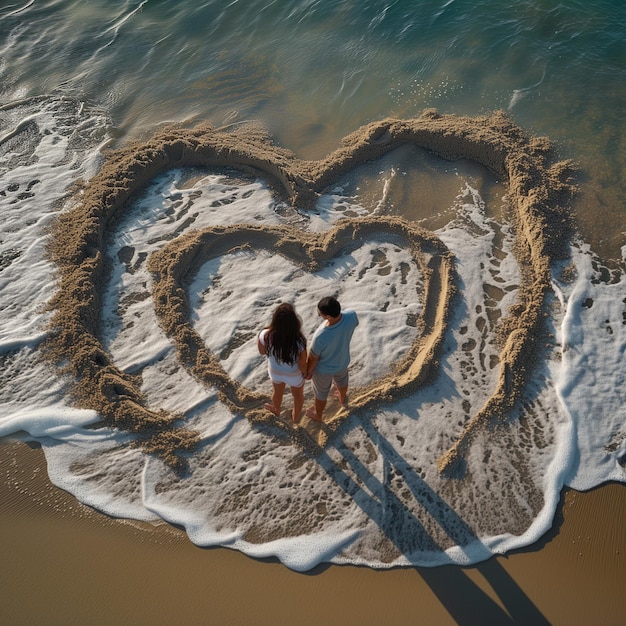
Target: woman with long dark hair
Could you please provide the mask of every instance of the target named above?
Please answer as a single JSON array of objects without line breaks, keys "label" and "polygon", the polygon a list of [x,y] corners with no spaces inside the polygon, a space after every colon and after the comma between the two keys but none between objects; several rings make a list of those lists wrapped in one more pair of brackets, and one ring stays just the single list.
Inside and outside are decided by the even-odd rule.
[{"label": "woman with long dark hair", "polygon": [[268,356],[268,372],[273,385],[273,391],[270,403],[264,404],[265,408],[276,416],[280,415],[283,396],[286,386],[289,384],[294,403],[292,414],[292,421],[297,424],[300,420],[304,402],[304,388],[307,354],[306,349],[307,341],[301,330],[301,320],[290,303],[282,303],[274,310],[270,324],[260,332],[258,339],[258,348],[260,353]]}]

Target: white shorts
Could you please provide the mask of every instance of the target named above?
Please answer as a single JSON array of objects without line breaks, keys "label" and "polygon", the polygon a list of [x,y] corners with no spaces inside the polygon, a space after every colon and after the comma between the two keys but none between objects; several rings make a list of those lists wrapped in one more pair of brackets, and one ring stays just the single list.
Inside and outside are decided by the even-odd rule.
[{"label": "white shorts", "polygon": [[276,372],[269,368],[268,369],[269,374],[271,381],[275,384],[279,384],[283,383],[289,386],[298,388],[303,386],[305,381],[303,376],[301,372],[299,371],[295,373],[282,373]]}]

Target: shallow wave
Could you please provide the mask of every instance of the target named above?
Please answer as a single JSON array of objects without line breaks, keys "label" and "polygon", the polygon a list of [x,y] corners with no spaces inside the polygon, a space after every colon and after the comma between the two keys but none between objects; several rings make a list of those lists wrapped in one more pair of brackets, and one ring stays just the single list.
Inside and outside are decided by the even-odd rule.
[{"label": "shallow wave", "polygon": [[[52,480],[84,501],[112,515],[181,524],[198,545],[228,545],[255,556],[276,555],[293,569],[307,569],[321,561],[367,564],[374,567],[416,564],[468,563],[532,542],[549,527],[562,483],[567,477],[575,451],[571,417],[564,413],[552,381],[563,381],[565,371],[555,358],[538,368],[519,413],[505,426],[476,437],[466,460],[467,470],[463,480],[448,480],[438,475],[435,461],[449,435],[449,423],[463,420],[472,407],[481,405],[494,387],[498,352],[492,332],[499,315],[513,300],[519,275],[512,253],[512,227],[486,217],[480,193],[462,181],[453,219],[437,232],[458,257],[464,299],[454,316],[438,382],[379,410],[350,418],[338,439],[314,460],[227,411],[212,392],[199,385],[179,364],[173,350],[153,319],[145,261],[151,249],[188,228],[228,222],[297,223],[304,228],[325,229],[344,214],[367,214],[368,210],[343,193],[354,181],[341,182],[312,215],[283,210],[262,182],[224,174],[176,170],[154,181],[119,224],[110,248],[111,284],[104,296],[104,317],[110,351],[129,373],[142,376],[144,391],[154,406],[181,411],[189,425],[201,433],[201,448],[189,458],[189,474],[183,477],[129,445],[129,435],[92,425],[96,415],[68,408],[66,383],[61,376],[52,386],[50,369],[36,358],[37,339],[22,345],[8,343],[28,324],[36,335],[46,329],[41,307],[47,302],[52,267],[33,261],[46,241],[43,221],[32,220],[35,207],[44,215],[59,211],[69,179],[93,173],[104,121],[88,115],[81,103],[43,99],[5,109],[7,128],[24,128],[24,141],[11,143],[9,178],[0,200],[4,211],[16,213],[15,230],[6,229],[3,236],[8,245],[21,245],[22,254],[0,274],[5,286],[19,284],[20,290],[3,289],[3,375],[10,384],[1,386],[3,434],[25,429],[44,446]],[[267,385],[265,369],[254,350],[254,336],[266,320],[265,298],[286,299],[297,293],[308,333],[315,325],[313,312],[305,305],[329,279],[342,281],[342,299],[358,309],[371,340],[355,342],[354,376],[366,378],[396,359],[414,328],[402,323],[417,312],[406,308],[412,290],[419,290],[419,277],[395,270],[411,262],[398,247],[375,241],[325,269],[315,280],[269,255],[247,253],[207,265],[190,288],[196,294],[197,326],[222,351],[231,375],[257,388]],[[250,293],[250,274],[270,275],[273,292]],[[217,319],[213,313],[225,296],[241,303]],[[40,182],[19,198],[20,185],[31,180],[35,171]],[[599,438],[584,440],[590,458],[596,458]],[[23,121],[30,118],[49,132],[33,133]],[[612,439],[617,470],[624,445]],[[242,331],[241,340],[227,347],[222,341]],[[553,322],[557,335],[562,314],[556,307]],[[386,334],[385,327],[405,327],[404,333]],[[390,161],[384,180],[400,169]],[[596,471],[594,482],[607,477]],[[385,340],[372,347],[378,334]]]},{"label": "shallow wave", "polygon": [[[150,325],[149,277],[142,273],[142,233],[152,232],[157,244],[164,239],[163,221],[181,229],[194,210],[222,224],[227,205],[229,218],[291,224],[322,231],[340,217],[389,209],[393,194],[351,181],[321,200],[312,216],[299,214],[273,201],[262,183],[198,175],[192,186],[186,171],[158,180],[131,210],[112,249],[111,283],[103,295],[108,345],[123,368],[142,378],[142,390],[153,406],[180,412],[201,434],[202,446],[185,481],[129,445],[128,435],[93,425],[97,415],[68,407],[68,382],[39,360],[39,345],[47,334],[45,304],[56,286],[54,269],[45,259],[47,228],[66,202],[68,183],[94,175],[113,119],[123,133],[138,135],[165,120],[208,119],[220,124],[252,118],[265,120],[289,147],[321,153],[360,123],[389,113],[414,115],[428,105],[469,112],[508,105],[523,124],[576,144],[591,177],[593,221],[623,206],[620,151],[625,78],[622,60],[624,2],[576,2],[546,10],[536,3],[477,2],[467,12],[458,1],[433,8],[424,3],[325,2],[169,3],[123,0],[101,7],[63,0],[50,4],[27,2],[0,7],[0,56],[4,101],[0,108],[0,292],[0,433],[27,431],[44,446],[52,481],[111,515],[182,524],[199,545],[227,544],[259,557],[275,554],[296,570],[327,560],[373,565],[466,563],[533,542],[549,527],[562,483],[585,490],[606,480],[624,481],[626,445],[622,366],[626,349],[623,262],[614,279],[584,243],[574,248],[572,266],[554,268],[554,307],[550,321],[557,353],[537,370],[524,405],[507,426],[477,438],[468,459],[469,477],[463,482],[443,482],[434,470],[435,453],[449,442],[448,426],[460,427],[470,405],[481,404],[493,383],[497,352],[490,338],[494,320],[510,303],[519,279],[511,252],[511,224],[486,217],[479,183],[466,176],[458,185],[459,201],[440,210],[449,224],[436,227],[441,238],[460,255],[465,301],[457,311],[439,384],[382,411],[351,422],[345,435],[316,464],[264,438],[227,410],[180,367],[170,343]],[[301,284],[303,308],[311,283],[288,267],[259,255],[207,266],[196,287],[199,327],[210,333],[211,315],[233,282],[237,286],[256,264],[284,279],[284,298]],[[251,337],[264,316],[252,299],[234,289],[232,296],[245,303],[242,328],[229,318],[214,336],[232,375],[254,387],[267,382],[248,341],[219,343],[226,336]],[[365,273],[362,283],[373,301],[352,286],[345,295],[367,311],[373,333],[383,335],[385,259],[403,263],[396,250],[364,248],[342,265]],[[403,163],[386,162],[370,174],[388,183],[406,176]],[[359,346],[355,376],[367,377],[379,366],[365,345]],[[375,350],[392,363],[405,338],[386,337]],[[393,313],[405,320],[412,314],[400,303]],[[164,217],[159,224],[151,213],[156,206]],[[43,91],[72,97],[38,96]]]}]

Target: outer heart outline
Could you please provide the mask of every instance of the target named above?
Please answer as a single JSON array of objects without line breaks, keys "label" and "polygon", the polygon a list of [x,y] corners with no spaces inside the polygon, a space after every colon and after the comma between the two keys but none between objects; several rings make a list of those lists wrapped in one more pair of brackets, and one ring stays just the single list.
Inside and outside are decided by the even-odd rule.
[{"label": "outer heart outline", "polygon": [[513,209],[516,231],[516,250],[523,278],[517,301],[501,325],[500,371],[496,389],[481,410],[457,433],[455,445],[438,459],[439,471],[447,471],[466,450],[476,432],[496,419],[502,419],[521,397],[536,350],[543,322],[546,293],[550,290],[550,258],[563,253],[572,232],[568,204],[576,190],[571,174],[577,167],[570,161],[554,162],[550,142],[544,138],[528,138],[502,111],[483,117],[460,117],[427,110],[418,118],[406,120],[386,119],[363,126],[343,140],[342,146],[321,161],[300,161],[291,152],[272,143],[269,136],[257,128],[244,127],[224,133],[205,124],[192,129],[168,128],[156,133],[150,141],[110,152],[100,172],[75,194],[76,206],[59,216],[52,228],[49,253],[59,269],[59,289],[50,301],[52,331],[45,346],[47,356],[70,372],[76,380],[74,396],[78,405],[98,411],[107,424],[134,432],[143,450],[160,455],[169,465],[183,470],[186,463],[179,453],[198,444],[198,434],[175,425],[181,416],[146,408],[136,380],[116,367],[98,340],[100,327],[100,293],[105,276],[104,246],[109,225],[123,209],[129,198],[164,170],[183,166],[234,167],[260,174],[293,204],[305,209],[313,206],[318,194],[338,177],[363,162],[377,158],[404,143],[414,144],[451,161],[463,158],[477,162],[508,181],[508,197]]},{"label": "outer heart outline", "polygon": [[[455,282],[454,256],[435,234],[397,217],[367,217],[352,221],[341,221],[326,233],[310,233],[291,227],[241,224],[225,227],[219,226],[191,232],[171,241],[148,258],[148,269],[154,274],[153,299],[157,317],[165,333],[173,339],[181,362],[205,385],[217,389],[220,399],[232,410],[243,414],[253,423],[269,422],[285,429],[285,424],[269,412],[259,409],[265,397],[246,388],[228,375],[190,322],[190,304],[184,284],[191,280],[198,265],[195,260],[202,262],[251,246],[249,242],[254,239],[256,248],[270,249],[310,272],[316,271],[325,260],[360,247],[370,238],[390,236],[406,243],[424,279],[424,303],[418,322],[418,335],[403,358],[388,375],[360,388],[352,388],[350,396],[350,409],[344,408],[327,421],[317,443],[323,445],[353,411],[365,409],[388,401],[430,381],[437,370],[440,351],[445,334]],[[299,429],[294,432],[289,428],[291,437],[312,452],[316,452],[312,440]]]}]

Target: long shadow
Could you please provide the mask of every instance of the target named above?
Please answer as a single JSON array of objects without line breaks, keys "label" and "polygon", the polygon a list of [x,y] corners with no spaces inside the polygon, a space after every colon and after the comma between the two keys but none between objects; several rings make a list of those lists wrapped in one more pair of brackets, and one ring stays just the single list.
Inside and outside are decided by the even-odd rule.
[{"label": "long shadow", "polygon": [[[474,566],[490,584],[502,606],[491,598],[470,579],[460,566],[449,565],[432,568],[416,568],[416,572],[421,576],[458,624],[466,626],[477,624],[519,624],[548,625],[548,621],[509,574],[493,557],[486,561]],[[416,551],[443,551],[426,530],[422,522],[414,515],[385,482],[378,479],[347,446],[337,441],[337,449],[357,477],[359,482],[341,468],[324,452],[318,460],[325,471],[377,525],[400,553],[410,554]],[[415,499],[462,551],[470,548],[472,560],[491,557],[491,553],[482,543],[471,528],[413,469],[409,464],[376,429],[371,422],[366,421],[362,426],[373,443],[377,444],[388,470],[401,477]]]},{"label": "long shadow", "polygon": [[[365,425],[365,429],[373,440],[378,442],[379,448],[385,457],[402,475],[407,485],[416,499],[428,512],[455,543],[461,547],[472,544],[475,551],[478,544],[484,548],[483,556],[489,557],[491,553],[482,543],[471,528],[448,503],[443,500],[414,470],[387,440],[370,423]],[[490,558],[480,563],[476,567],[489,583],[508,611],[514,623],[531,623],[535,625],[550,624],[547,620],[514,580],[495,558]],[[480,549],[471,555],[475,559]]]},{"label": "long shadow", "polygon": [[[325,451],[318,459],[320,465],[333,481],[346,492],[371,520],[372,519],[401,553],[406,549],[406,539],[408,534],[421,539],[423,550],[442,551],[423,526],[390,489],[369,472],[366,484],[369,490],[379,496],[371,495],[329,457]],[[458,567],[448,566],[431,570],[416,570],[437,596],[458,624],[468,626],[475,624],[499,624],[504,626],[514,623],[506,612],[486,594]],[[402,526],[404,541],[400,541],[397,528],[393,523],[399,521]],[[351,460],[362,466],[356,457],[352,456]],[[389,515],[390,506],[396,515]],[[399,520],[398,514],[403,514],[403,519]],[[344,457],[347,449],[343,447]]]},{"label": "long shadow", "polygon": [[[406,538],[411,537],[422,538],[425,542],[424,550],[435,551],[443,550],[427,533],[420,521],[412,514],[387,485],[382,483],[378,478],[369,472],[361,485],[331,459],[326,452],[322,451],[317,460],[320,466],[339,487],[344,490],[369,518],[374,521],[400,552],[404,552],[405,546],[399,539],[399,532]],[[342,446],[345,459],[347,449]]]}]

